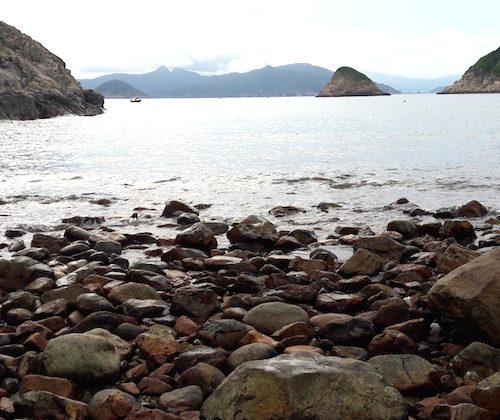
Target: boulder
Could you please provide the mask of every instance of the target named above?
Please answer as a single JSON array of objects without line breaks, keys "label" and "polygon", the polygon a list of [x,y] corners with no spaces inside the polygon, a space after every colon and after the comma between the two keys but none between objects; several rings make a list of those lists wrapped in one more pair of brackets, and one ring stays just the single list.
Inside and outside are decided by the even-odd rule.
[{"label": "boulder", "polygon": [[496,372],[496,373],[479,382],[475,390],[473,391],[472,396],[475,403],[479,406],[485,409],[489,410],[493,412],[497,415],[500,415],[500,372]]},{"label": "boulder", "polygon": [[43,353],[42,359],[44,368],[47,375],[90,382],[97,380],[113,379],[119,374],[120,368],[120,356],[111,342],[103,337],[81,334],[68,334],[51,339]]},{"label": "boulder", "polygon": [[355,418],[359,420],[407,419],[405,404],[399,392],[383,383],[381,377],[365,362],[335,357],[326,357],[311,353],[296,353],[288,355],[282,355],[271,359],[246,362],[234,370],[205,402],[200,410],[202,416],[208,420],[244,418],[248,420],[267,419],[276,419],[291,420],[296,419],[337,420]]},{"label": "boulder", "polygon": [[364,74],[350,67],[344,66],[337,69],[331,79],[319,93],[317,96],[322,97],[356,96],[370,96],[389,95],[389,93],[385,93],[369,78]]},{"label": "boulder", "polygon": [[479,331],[484,334],[495,344],[500,344],[500,248],[497,248],[459,267],[437,281],[428,293],[429,305],[444,324],[448,324],[454,329],[460,330],[465,328],[469,331]]},{"label": "boulder", "polygon": [[458,216],[467,218],[478,217],[486,216],[488,214],[488,210],[479,202],[477,200],[473,200],[459,207],[456,212]]},{"label": "boulder", "polygon": [[161,409],[174,413],[178,413],[190,410],[197,410],[201,407],[204,398],[203,391],[199,385],[189,385],[184,387],[176,389],[172,391],[163,393],[160,397],[158,402]]},{"label": "boulder", "polygon": [[23,289],[29,282],[39,277],[53,277],[53,270],[48,266],[38,262],[38,261],[27,256],[19,256],[8,259],[0,259],[0,288],[6,291],[10,291]]},{"label": "boulder", "polygon": [[437,260],[437,268],[438,272],[446,274],[463,265],[471,261],[481,255],[481,254],[477,252],[464,247],[464,246],[454,243],[446,249],[444,253],[438,255]]},{"label": "boulder", "polygon": [[394,260],[399,261],[406,249],[406,247],[400,243],[384,235],[380,235],[378,236],[368,236],[359,238],[355,243],[355,247],[359,249],[361,248],[365,249],[370,252],[378,255],[386,260]]}]

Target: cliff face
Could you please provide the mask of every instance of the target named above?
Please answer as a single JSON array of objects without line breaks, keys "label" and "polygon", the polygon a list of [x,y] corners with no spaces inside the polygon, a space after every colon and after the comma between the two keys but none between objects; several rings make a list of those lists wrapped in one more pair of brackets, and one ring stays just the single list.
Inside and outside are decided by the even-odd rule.
[{"label": "cliff face", "polygon": [[320,97],[356,96],[370,96],[389,95],[389,93],[385,93],[370,79],[365,75],[349,67],[340,67],[334,74],[329,82],[320,92],[317,96]]},{"label": "cliff face", "polygon": [[500,48],[499,48],[483,57],[465,72],[461,79],[456,82],[451,86],[446,87],[442,93],[448,94],[463,93],[500,93]]},{"label": "cliff face", "polygon": [[80,115],[94,115],[102,113],[104,101],[102,96],[92,91],[84,91],[65,66],[64,62],[41,45],[15,28],[0,21],[0,119],[17,119],[21,120],[51,117],[70,113]]}]

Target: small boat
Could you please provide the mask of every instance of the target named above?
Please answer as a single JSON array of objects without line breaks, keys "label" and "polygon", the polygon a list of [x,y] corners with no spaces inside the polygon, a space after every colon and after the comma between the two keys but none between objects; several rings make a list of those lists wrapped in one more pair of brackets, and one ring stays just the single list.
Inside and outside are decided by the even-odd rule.
[{"label": "small boat", "polygon": [[135,98],[131,98],[130,101],[130,102],[134,102],[136,103],[141,102],[141,98],[137,97],[133,97]]}]

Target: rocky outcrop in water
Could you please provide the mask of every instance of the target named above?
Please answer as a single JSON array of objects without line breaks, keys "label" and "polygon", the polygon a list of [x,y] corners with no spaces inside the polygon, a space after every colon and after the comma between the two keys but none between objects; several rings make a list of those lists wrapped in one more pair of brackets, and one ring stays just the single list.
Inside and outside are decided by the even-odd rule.
[{"label": "rocky outcrop in water", "polygon": [[340,67],[334,74],[329,82],[320,92],[317,96],[320,97],[356,96],[369,96],[390,95],[382,91],[370,78],[350,67]]},{"label": "rocky outcrop in water", "polygon": [[465,72],[461,79],[457,81],[451,86],[446,87],[441,93],[446,94],[475,93],[500,93],[500,47],[498,49],[481,58],[471,67]]},{"label": "rocky outcrop in water", "polygon": [[84,91],[80,85],[73,77],[63,61],[45,48],[40,44],[10,25],[0,21],[0,119],[10,119],[23,120],[45,118],[66,114],[84,115],[88,116],[102,113],[104,101],[101,95],[92,91]]}]

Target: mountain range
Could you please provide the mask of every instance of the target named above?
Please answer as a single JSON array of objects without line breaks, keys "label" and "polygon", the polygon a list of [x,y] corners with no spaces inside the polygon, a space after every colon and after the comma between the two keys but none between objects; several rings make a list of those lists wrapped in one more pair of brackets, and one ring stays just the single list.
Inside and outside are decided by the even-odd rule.
[{"label": "mountain range", "polygon": [[[273,67],[269,66],[243,73],[232,73],[208,76],[183,69],[168,70],[164,65],[151,72],[142,74],[114,73],[91,79],[79,80],[84,88],[97,90],[107,96],[109,87],[101,84],[115,80],[126,83],[149,97],[241,97],[248,96],[252,97],[273,96],[315,96],[328,83],[334,72],[328,69],[304,63],[299,63]],[[435,88],[453,83],[460,76],[452,76],[436,79],[411,79],[383,74],[367,73],[377,84],[382,91],[393,94],[402,93],[428,92]],[[129,95],[130,87],[121,92],[113,91],[113,97],[127,97],[140,95]]]}]

